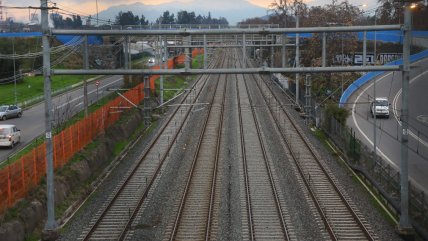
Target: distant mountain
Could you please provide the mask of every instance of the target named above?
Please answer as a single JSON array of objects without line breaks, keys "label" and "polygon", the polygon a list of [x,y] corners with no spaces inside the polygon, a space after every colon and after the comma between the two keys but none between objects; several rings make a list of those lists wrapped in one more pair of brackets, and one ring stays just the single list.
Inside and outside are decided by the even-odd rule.
[{"label": "distant mountain", "polygon": [[142,13],[149,22],[153,22],[167,10],[176,17],[178,11],[184,10],[188,12],[195,12],[196,16],[198,15],[207,16],[210,11],[211,17],[214,18],[224,17],[228,20],[229,24],[234,25],[238,22],[250,18],[266,15],[267,9],[254,5],[244,0],[218,0],[214,1],[200,0],[193,0],[195,1],[185,3],[179,2],[173,2],[156,5],[148,5],[141,3],[137,3],[113,6],[99,13],[99,19],[110,20],[114,22],[116,17],[120,11],[125,12],[132,11],[134,15],[141,17]]}]

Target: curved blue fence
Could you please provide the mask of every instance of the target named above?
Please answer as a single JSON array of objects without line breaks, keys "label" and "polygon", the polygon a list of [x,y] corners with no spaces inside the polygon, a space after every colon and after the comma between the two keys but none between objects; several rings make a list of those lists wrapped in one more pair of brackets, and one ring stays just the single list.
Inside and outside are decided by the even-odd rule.
[{"label": "curved blue fence", "polygon": [[[355,81],[345,90],[340,99],[339,106],[342,107],[347,101],[352,94],[362,86],[368,82],[372,79],[386,72],[384,71],[378,71],[374,72],[370,72],[364,75]],[[428,50],[424,50],[424,51],[418,53],[410,56],[410,62],[412,63],[421,59],[428,57]],[[391,62],[385,65],[401,65],[403,62],[402,58]]]}]

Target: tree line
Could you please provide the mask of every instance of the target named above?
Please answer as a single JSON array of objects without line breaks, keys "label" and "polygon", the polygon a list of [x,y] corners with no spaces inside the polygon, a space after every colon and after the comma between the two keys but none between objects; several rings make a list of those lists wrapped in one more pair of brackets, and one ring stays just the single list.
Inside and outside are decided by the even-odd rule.
[{"label": "tree line", "polygon": [[[210,11],[207,16],[201,15],[196,15],[195,12],[189,12],[185,10],[180,10],[182,11],[177,12],[176,16],[168,11],[166,11],[154,21],[155,24],[228,24],[227,19],[223,17],[217,18],[212,18]],[[116,16],[114,24],[119,25],[148,25],[149,21],[141,14],[141,19],[132,12],[133,11],[123,12],[122,11]]]},{"label": "tree line", "polygon": [[[167,11],[164,12],[152,23],[157,24],[223,24],[227,25],[228,23],[227,19],[223,17],[217,18],[212,18],[210,11],[207,16],[199,14],[197,16],[195,12],[190,12],[182,10],[174,14]],[[118,25],[148,25],[149,22],[143,14],[140,16],[136,15],[131,11],[124,12],[120,11],[115,17],[115,21],[111,24]],[[51,18],[55,28],[80,28],[83,24],[82,18],[78,15],[74,15],[70,17],[64,17],[60,14],[52,14]],[[92,17],[88,17],[89,19]]]}]

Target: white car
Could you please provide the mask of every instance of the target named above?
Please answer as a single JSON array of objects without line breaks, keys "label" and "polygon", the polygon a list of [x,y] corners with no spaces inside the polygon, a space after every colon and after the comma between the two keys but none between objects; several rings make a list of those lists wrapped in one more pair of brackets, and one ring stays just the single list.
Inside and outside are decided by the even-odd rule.
[{"label": "white car", "polygon": [[13,148],[14,145],[20,142],[21,138],[21,134],[19,129],[14,125],[10,124],[4,124],[0,125],[0,146],[4,146]]},{"label": "white car", "polygon": [[148,65],[151,66],[155,64],[155,58],[154,57],[150,57],[148,60]]},{"label": "white car", "polygon": [[382,116],[388,118],[389,118],[390,113],[389,106],[390,108],[390,104],[387,97],[377,97],[376,96],[375,101],[371,102],[370,107],[370,112],[373,118],[374,117]]}]

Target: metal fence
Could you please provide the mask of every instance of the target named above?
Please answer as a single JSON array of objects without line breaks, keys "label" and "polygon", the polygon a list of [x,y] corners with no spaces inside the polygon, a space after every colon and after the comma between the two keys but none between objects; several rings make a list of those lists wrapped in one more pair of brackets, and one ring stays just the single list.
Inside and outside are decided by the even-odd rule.
[{"label": "metal fence", "polygon": [[[321,127],[328,136],[341,150],[346,156],[347,163],[356,171],[362,174],[384,198],[387,205],[390,206],[398,215],[400,212],[400,175],[399,170],[397,170],[388,163],[378,156],[375,161],[372,149],[365,145],[355,137],[355,131],[345,126],[341,125],[338,121],[331,117],[327,117],[324,111],[321,111]],[[426,194],[420,190],[411,182],[409,182],[409,214],[413,225],[418,232],[426,237],[428,226],[428,200]]]}]

